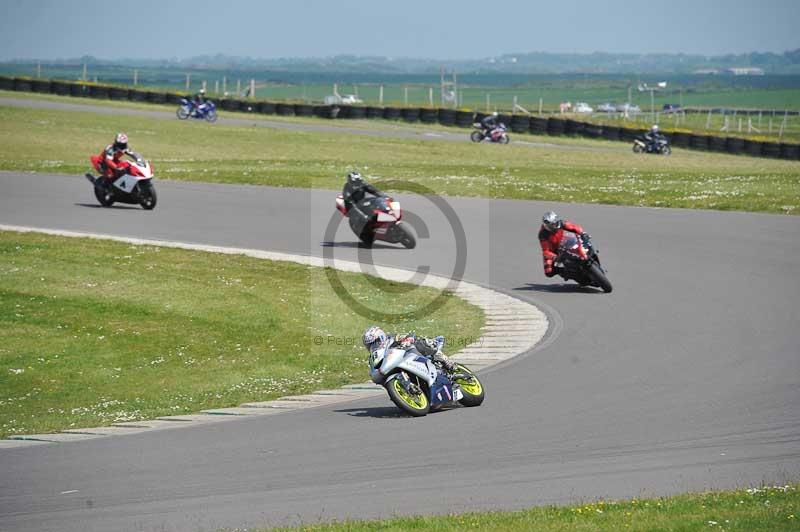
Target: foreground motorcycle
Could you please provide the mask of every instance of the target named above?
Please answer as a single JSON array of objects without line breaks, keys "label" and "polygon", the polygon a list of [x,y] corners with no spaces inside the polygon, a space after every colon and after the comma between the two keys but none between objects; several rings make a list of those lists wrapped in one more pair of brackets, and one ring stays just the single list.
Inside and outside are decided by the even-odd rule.
[{"label": "foreground motorcycle", "polygon": [[391,198],[386,196],[367,198],[353,205],[348,211],[342,193],[336,197],[336,206],[342,215],[348,218],[351,229],[366,246],[371,246],[375,240],[381,240],[391,243],[400,243],[406,248],[411,249],[416,246],[416,239],[408,227],[402,221],[402,211],[399,203]]},{"label": "foreground motorcycle", "polygon": [[494,129],[488,131],[479,123],[472,124],[477,130],[471,133],[470,138],[472,141],[478,143],[486,139],[492,142],[504,144],[508,144],[510,140],[505,124],[501,123],[497,125]]},{"label": "foreground motorcycle", "polygon": [[559,247],[559,253],[553,264],[562,267],[565,271],[564,278],[574,280],[582,286],[594,286],[600,288],[607,293],[612,292],[612,286],[600,262],[598,254],[589,240],[569,231],[564,231]]},{"label": "foreground motorcycle", "polygon": [[671,149],[667,140],[664,138],[657,139],[654,143],[649,143],[642,137],[635,137],[632,149],[634,153],[647,153],[667,155],[671,155]]},{"label": "foreground motorcycle", "polygon": [[190,117],[198,119],[204,119],[210,122],[215,122],[217,118],[216,108],[214,102],[208,101],[198,106],[188,99],[182,98],[180,107],[176,111],[177,116],[180,120],[184,120]]},{"label": "foreground motorcycle", "polygon": [[[372,353],[369,360],[370,374],[372,381],[384,387],[393,403],[400,409],[414,417],[426,416],[431,409],[458,404],[468,407],[479,406],[483,401],[485,396],[481,382],[475,374],[464,365],[458,364],[453,372],[448,372],[438,363],[422,355],[415,349],[407,349],[400,346],[391,347],[391,341]],[[438,336],[439,350],[444,346],[444,338]]]},{"label": "foreground motorcycle", "polygon": [[112,206],[115,202],[130,204],[139,204],[146,210],[152,210],[156,206],[157,198],[155,189],[152,182],[154,176],[152,165],[137,153],[131,153],[132,161],[123,160],[118,164],[122,174],[112,180],[102,177],[102,156],[96,155],[91,157],[91,161],[94,168],[101,175],[96,177],[90,173],[84,175],[94,186],[95,196],[101,205],[108,207]]}]

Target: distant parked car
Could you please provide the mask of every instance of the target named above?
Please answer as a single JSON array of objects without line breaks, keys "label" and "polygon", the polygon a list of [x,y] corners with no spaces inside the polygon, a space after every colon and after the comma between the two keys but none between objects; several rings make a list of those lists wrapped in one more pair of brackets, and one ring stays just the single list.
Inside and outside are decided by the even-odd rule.
[{"label": "distant parked car", "polygon": [[577,102],[573,108],[573,112],[578,113],[584,113],[588,114],[593,112],[594,111],[592,107],[590,107],[587,103],[583,102]]},{"label": "distant parked car", "polygon": [[680,105],[676,104],[664,104],[662,109],[662,113],[666,114],[678,112],[682,111],[682,107]]},{"label": "distant parked car", "polygon": [[641,113],[639,106],[625,103],[627,104],[622,104],[617,106],[616,111],[631,114]]},{"label": "distant parked car", "polygon": [[602,104],[598,105],[597,110],[599,112],[611,113],[616,112],[617,109],[615,105],[612,104],[607,102]]}]

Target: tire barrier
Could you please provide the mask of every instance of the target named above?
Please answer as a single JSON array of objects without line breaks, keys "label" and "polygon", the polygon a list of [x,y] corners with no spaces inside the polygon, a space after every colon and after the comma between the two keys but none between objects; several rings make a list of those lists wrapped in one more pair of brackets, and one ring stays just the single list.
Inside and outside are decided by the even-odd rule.
[{"label": "tire barrier", "polygon": [[77,97],[89,97],[89,88],[87,85],[80,83],[74,83],[76,84],[71,84],[69,88],[70,92],[70,96]]},{"label": "tire barrier", "polygon": [[705,135],[698,135],[692,134],[690,137],[689,147],[693,149],[708,151],[709,147],[709,137]]},{"label": "tire barrier", "polygon": [[765,157],[775,158],[779,158],[781,155],[781,144],[773,142],[763,142],[762,144],[761,155]]},{"label": "tire barrier", "polygon": [[31,81],[31,87],[33,92],[38,93],[52,93],[52,84],[50,80],[35,79]]},{"label": "tire barrier", "polygon": [[536,117],[531,117],[530,122],[529,131],[533,134],[541,135],[547,133],[547,129],[548,121],[546,118]]},{"label": "tire barrier", "polygon": [[437,109],[433,108],[419,108],[419,119],[422,123],[431,124],[438,122],[438,113]]},{"label": "tire barrier", "polygon": [[130,99],[130,90],[126,88],[114,87],[109,89],[109,96],[111,100],[124,100],[126,101]]},{"label": "tire barrier", "polygon": [[331,105],[318,105],[313,107],[314,115],[321,118],[334,119],[338,117],[340,110],[339,106]]},{"label": "tire barrier", "polygon": [[382,107],[370,106],[366,106],[366,118],[371,119],[382,119],[384,111]]},{"label": "tire barrier", "polygon": [[129,92],[129,97],[131,101],[142,102],[146,102],[148,99],[148,92],[143,90],[135,89],[131,89]]},{"label": "tire barrier", "polygon": [[401,116],[401,111],[399,108],[391,107],[385,107],[383,113],[383,118],[389,120],[399,120]]},{"label": "tire barrier", "polygon": [[484,118],[488,117],[488,113],[482,112],[476,112],[473,120],[475,123],[480,122],[482,122]]},{"label": "tire barrier", "polygon": [[366,106],[350,106],[348,118],[355,119],[366,119]]},{"label": "tire barrier", "polygon": [[420,108],[403,108],[401,112],[403,120],[407,122],[417,122],[420,117]]},{"label": "tire barrier", "polygon": [[620,140],[626,142],[633,142],[635,138],[643,134],[645,132],[642,130],[620,127]]},{"label": "tire barrier", "polygon": [[[57,81],[53,81],[51,87],[53,93],[57,95],[68,96],[70,93],[70,84],[66,82]],[[0,88],[2,88],[1,84]]]},{"label": "tire barrier", "polygon": [[166,93],[162,92],[149,92],[147,95],[147,101],[151,103],[160,104],[165,104],[167,100]]},{"label": "tire barrier", "polygon": [[108,86],[90,85],[89,88],[89,97],[96,99],[109,99],[110,89]]},{"label": "tire barrier", "polygon": [[753,156],[762,156],[762,151],[763,143],[759,141],[755,141],[747,139],[745,139],[744,144],[744,153]]},{"label": "tire barrier", "polygon": [[308,117],[313,116],[314,107],[310,104],[295,104],[295,115],[297,116]]},{"label": "tire barrier", "polygon": [[727,143],[726,139],[722,137],[710,136],[708,139],[708,147],[710,151],[719,152],[727,152]]},{"label": "tire barrier", "polygon": [[14,79],[9,77],[4,76],[0,76],[0,90],[4,90],[13,91],[14,89]]},{"label": "tire barrier", "polygon": [[456,111],[452,109],[438,109],[438,123],[442,125],[452,127],[456,126]]},{"label": "tire barrier", "polygon": [[744,153],[744,139],[734,137],[726,138],[726,149],[728,153],[733,154],[740,154]]},{"label": "tire barrier", "polygon": [[566,119],[564,131],[566,135],[582,135],[586,125],[585,123],[577,121],[570,119]]},{"label": "tire barrier", "polygon": [[784,159],[793,160],[800,159],[800,145],[781,143],[780,146],[780,157]]},{"label": "tire barrier", "polygon": [[620,141],[620,126],[604,126],[602,130],[602,137],[607,140]]},{"label": "tire barrier", "polygon": [[474,115],[472,111],[467,111],[458,110],[456,113],[456,126],[464,128],[471,128],[474,121]]},{"label": "tire barrier", "polygon": [[186,95],[185,95],[178,93],[166,93],[167,103],[175,105],[179,105],[181,104],[181,100],[186,98]]},{"label": "tire barrier", "polygon": [[290,116],[294,115],[294,105],[285,103],[276,103],[276,113],[281,116]]},{"label": "tire barrier", "polygon": [[671,142],[673,147],[684,148],[688,148],[690,143],[690,134],[683,132],[673,132]]},{"label": "tire barrier", "polygon": [[556,118],[548,118],[547,130],[547,134],[553,136],[560,136],[564,134],[565,128],[565,121],[562,119]]},{"label": "tire barrier", "polygon": [[530,118],[525,115],[514,115],[511,119],[510,124],[510,128],[512,132],[517,133],[527,133],[530,128]]},{"label": "tire barrier", "polygon": [[17,91],[26,92],[32,92],[32,85],[31,80],[20,78],[14,78],[13,90]]},{"label": "tire barrier", "polygon": [[595,139],[598,138],[602,138],[603,131],[603,127],[599,125],[586,123],[584,129],[582,133],[584,137]]},{"label": "tire barrier", "polygon": [[219,104],[219,106],[222,110],[229,111],[236,111],[240,110],[241,106],[241,101],[234,99],[222,99]]},{"label": "tire barrier", "polygon": [[257,112],[264,114],[276,114],[276,104],[273,102],[258,102]]}]

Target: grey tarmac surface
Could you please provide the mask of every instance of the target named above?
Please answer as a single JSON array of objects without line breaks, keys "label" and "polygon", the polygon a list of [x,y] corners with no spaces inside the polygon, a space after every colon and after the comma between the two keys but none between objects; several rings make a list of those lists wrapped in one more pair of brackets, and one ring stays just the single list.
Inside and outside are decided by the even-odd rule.
[{"label": "grey tarmac surface", "polygon": [[[800,218],[755,214],[450,198],[467,234],[467,265],[464,278],[532,302],[548,313],[551,329],[540,346],[483,374],[488,399],[480,408],[451,410],[416,419],[403,417],[384,395],[337,405],[183,429],[0,450],[0,530],[208,530],[424,513],[442,513],[650,495],[798,480],[800,473],[800,338],[798,327]],[[313,254],[329,249],[341,258],[358,259],[354,238],[345,225],[327,238],[324,229],[334,213],[334,192],[157,181],[160,205],[150,213],[136,207],[99,209],[83,177],[0,173],[0,223]],[[591,231],[616,289],[609,295],[544,278],[536,234],[540,214],[551,207]],[[443,275],[452,273],[456,248],[450,226],[426,198],[397,193],[407,212],[425,220],[429,234],[414,251],[379,246],[372,254],[376,262],[413,269],[422,264]]]}]

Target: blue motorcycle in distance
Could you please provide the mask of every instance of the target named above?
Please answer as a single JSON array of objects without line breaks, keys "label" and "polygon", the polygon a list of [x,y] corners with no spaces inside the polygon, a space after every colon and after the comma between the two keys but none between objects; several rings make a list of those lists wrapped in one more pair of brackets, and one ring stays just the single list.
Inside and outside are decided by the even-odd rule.
[{"label": "blue motorcycle in distance", "polygon": [[217,118],[216,108],[214,102],[208,101],[198,106],[188,99],[182,98],[181,101],[181,105],[176,112],[177,116],[180,120],[184,120],[188,118],[204,119],[210,122],[215,122]]}]

